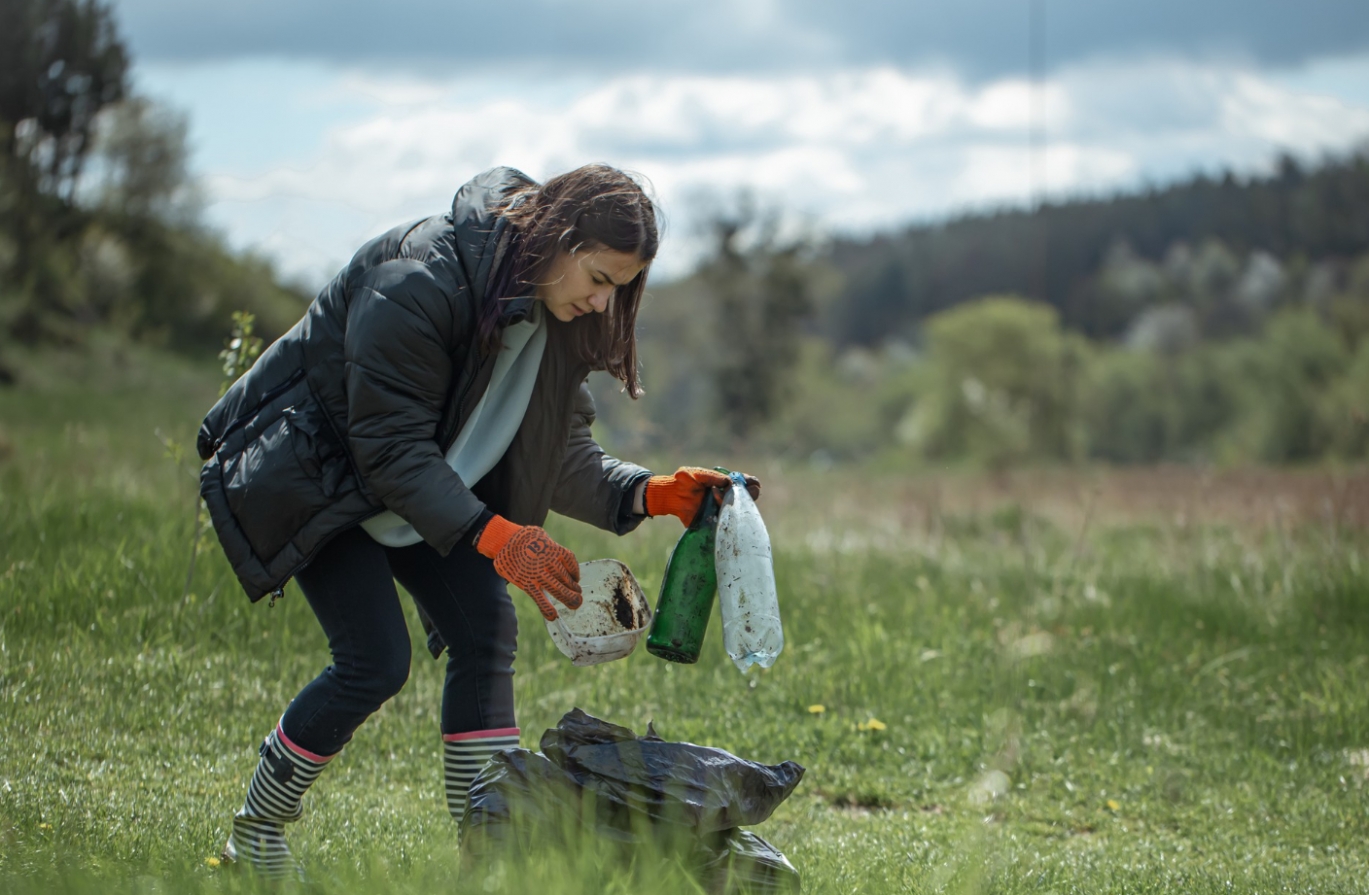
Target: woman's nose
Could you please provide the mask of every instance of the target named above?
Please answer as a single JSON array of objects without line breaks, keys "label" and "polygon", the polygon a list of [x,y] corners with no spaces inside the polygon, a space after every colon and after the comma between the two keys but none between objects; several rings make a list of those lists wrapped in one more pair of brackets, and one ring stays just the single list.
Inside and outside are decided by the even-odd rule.
[{"label": "woman's nose", "polygon": [[602,313],[606,310],[612,291],[611,287],[597,290],[590,295],[589,300],[590,304],[594,311]]}]

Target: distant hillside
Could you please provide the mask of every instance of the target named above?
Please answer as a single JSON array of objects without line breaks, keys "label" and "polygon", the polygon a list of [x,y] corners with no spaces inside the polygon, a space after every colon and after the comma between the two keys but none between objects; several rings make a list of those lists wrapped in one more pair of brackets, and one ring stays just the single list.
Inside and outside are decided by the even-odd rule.
[{"label": "distant hillside", "polygon": [[[1335,288],[1353,258],[1369,251],[1369,155],[1361,154],[1308,169],[1285,157],[1273,176],[1251,179],[1197,177],[1177,185],[1103,199],[1048,204],[1035,213],[1024,210],[962,217],[940,225],[921,225],[866,240],[840,240],[831,248],[831,259],[846,277],[843,296],[832,304],[823,328],[840,343],[873,344],[893,334],[914,335],[921,321],[936,312],[986,294],[1013,293],[1050,304],[1058,310],[1065,325],[1096,338],[1119,338],[1146,309],[1169,303],[1195,305],[1208,324],[1205,336],[1249,329],[1253,316],[1237,290],[1243,278],[1264,276],[1278,294],[1261,294],[1260,301],[1276,303],[1301,290]],[[1210,263],[1198,274],[1232,281],[1201,284],[1202,297],[1179,283],[1195,273],[1183,268],[1205,249]],[[1149,262],[1149,272],[1118,271],[1129,262]]]}]

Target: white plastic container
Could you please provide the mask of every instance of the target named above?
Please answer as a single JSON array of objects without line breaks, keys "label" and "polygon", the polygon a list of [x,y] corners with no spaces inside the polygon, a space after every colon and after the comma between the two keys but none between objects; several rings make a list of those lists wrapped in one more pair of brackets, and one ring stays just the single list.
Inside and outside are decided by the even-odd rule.
[{"label": "white plastic container", "polygon": [[740,473],[732,473],[733,487],[728,489],[720,512],[715,547],[715,560],[725,648],[737,667],[744,672],[753,664],[770,668],[784,647],[770,543],[764,523]]},{"label": "white plastic container", "polygon": [[617,559],[599,559],[580,564],[580,584],[584,600],[578,610],[572,610],[553,600],[559,618],[545,623],[554,644],[577,666],[595,665],[625,657],[631,653],[651,621],[651,609],[640,586],[627,566]]}]

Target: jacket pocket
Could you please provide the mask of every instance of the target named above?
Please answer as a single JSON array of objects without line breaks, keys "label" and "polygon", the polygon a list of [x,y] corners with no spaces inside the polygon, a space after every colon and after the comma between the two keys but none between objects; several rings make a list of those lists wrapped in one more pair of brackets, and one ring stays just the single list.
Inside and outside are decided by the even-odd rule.
[{"label": "jacket pocket", "polygon": [[259,561],[268,563],[292,542],[313,518],[335,503],[347,489],[350,467],[340,442],[335,438],[324,411],[303,381],[263,404],[255,415],[228,436],[217,451],[225,506]]},{"label": "jacket pocket", "polygon": [[304,473],[317,482],[326,497],[335,498],[343,492],[351,470],[351,463],[323,408],[311,397],[307,403],[286,408],[283,412],[291,436],[289,442]]}]

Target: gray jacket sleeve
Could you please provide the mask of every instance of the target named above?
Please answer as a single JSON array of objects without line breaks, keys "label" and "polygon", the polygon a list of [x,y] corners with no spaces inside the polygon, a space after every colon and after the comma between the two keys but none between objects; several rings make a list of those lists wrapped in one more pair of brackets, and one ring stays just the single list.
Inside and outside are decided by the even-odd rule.
[{"label": "gray jacket sleeve", "polygon": [[567,449],[551,505],[553,511],[621,535],[628,533],[639,525],[644,517],[622,512],[622,508],[639,481],[651,475],[649,471],[639,466],[608,456],[592,437],[591,429],[596,413],[593,398],[587,383],[582,383],[576,395]]},{"label": "gray jacket sleeve", "polygon": [[447,463],[435,438],[455,365],[463,359],[453,356],[452,345],[466,343],[456,332],[453,303],[420,263],[399,259],[378,266],[352,287],[347,314],[344,354],[348,409],[347,439],[360,475],[385,506],[410,523],[423,539],[445,556],[485,508]]}]

